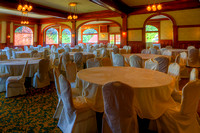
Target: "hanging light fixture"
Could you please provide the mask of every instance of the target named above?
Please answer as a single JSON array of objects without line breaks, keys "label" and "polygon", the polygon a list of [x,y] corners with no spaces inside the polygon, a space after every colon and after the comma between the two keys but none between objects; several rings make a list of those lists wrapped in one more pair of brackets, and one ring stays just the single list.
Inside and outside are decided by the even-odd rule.
[{"label": "hanging light fixture", "polygon": [[30,2],[23,0],[19,0],[19,3],[17,9],[19,11],[26,12],[24,11],[29,11],[30,12],[33,8],[31,4],[30,3]]},{"label": "hanging light fixture", "polygon": [[148,1],[148,5],[146,9],[148,10],[146,11],[153,11],[162,10],[162,5],[160,4],[160,0],[159,0],[159,4],[156,4],[156,0],[154,0],[153,4],[154,3],[151,7],[150,1],[149,3]]},{"label": "hanging light fixture", "polygon": [[67,19],[71,20],[74,19],[74,20],[78,19],[78,17],[76,13],[77,11],[77,3],[76,2],[72,2],[68,4],[70,9],[70,15],[68,15]]}]

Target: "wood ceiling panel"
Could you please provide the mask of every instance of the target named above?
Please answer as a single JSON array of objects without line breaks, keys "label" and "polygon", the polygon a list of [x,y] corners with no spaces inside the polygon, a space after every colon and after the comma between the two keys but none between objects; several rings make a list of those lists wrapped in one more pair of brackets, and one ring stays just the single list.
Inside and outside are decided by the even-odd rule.
[{"label": "wood ceiling panel", "polygon": [[130,6],[138,6],[151,4],[155,3],[153,2],[156,1],[156,3],[160,2],[158,1],[163,2],[178,1],[176,0],[122,0],[124,3]]}]

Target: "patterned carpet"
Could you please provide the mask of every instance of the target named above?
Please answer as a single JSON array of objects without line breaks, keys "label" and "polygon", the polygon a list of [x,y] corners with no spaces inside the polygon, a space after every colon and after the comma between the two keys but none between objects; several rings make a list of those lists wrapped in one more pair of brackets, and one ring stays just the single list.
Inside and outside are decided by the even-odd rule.
[{"label": "patterned carpet", "polygon": [[0,95],[0,132],[6,133],[9,132],[23,133],[44,132],[54,132],[58,133],[62,131],[57,127],[57,124],[58,120],[53,119],[53,115],[55,111],[57,104],[57,96],[56,91],[53,84],[48,88],[36,89],[33,88],[27,89],[27,95],[10,98],[5,98],[5,92],[1,92]]}]

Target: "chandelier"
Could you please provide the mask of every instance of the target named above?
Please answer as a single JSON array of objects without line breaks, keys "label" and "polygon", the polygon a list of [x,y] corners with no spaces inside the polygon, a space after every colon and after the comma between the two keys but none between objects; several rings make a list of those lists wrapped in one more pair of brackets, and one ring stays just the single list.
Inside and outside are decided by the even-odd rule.
[{"label": "chandelier", "polygon": [[149,1],[149,3],[146,9],[148,10],[146,11],[153,11],[162,10],[162,5],[160,4],[160,0],[158,4],[154,4],[156,3],[156,0],[153,2],[155,3],[151,5]]},{"label": "chandelier", "polygon": [[24,0],[20,0],[18,5],[17,8],[18,11],[22,12],[21,24],[29,24],[28,17],[28,12],[30,12],[33,8],[31,4],[30,3],[30,2]]},{"label": "chandelier", "polygon": [[76,13],[77,11],[77,3],[76,2],[72,2],[68,4],[70,9],[70,15],[68,15],[67,19],[71,20],[74,19],[74,20],[78,19],[78,17]]}]

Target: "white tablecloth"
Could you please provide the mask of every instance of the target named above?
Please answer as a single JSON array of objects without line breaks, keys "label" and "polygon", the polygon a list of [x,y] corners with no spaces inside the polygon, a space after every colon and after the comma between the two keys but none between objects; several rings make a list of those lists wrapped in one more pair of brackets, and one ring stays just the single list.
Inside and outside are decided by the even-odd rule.
[{"label": "white tablecloth", "polygon": [[78,79],[83,81],[76,86],[83,87],[82,93],[85,98],[88,105],[94,110],[98,112],[104,112],[103,104],[102,91],[102,86],[108,82],[116,81],[120,81],[134,88],[135,97],[134,101],[137,111],[138,115],[142,118],[155,119],[159,118],[167,109],[170,106],[175,104],[171,96],[172,90],[174,84],[172,78],[167,74],[156,71],[145,69],[129,67],[98,67],[96,68],[92,68],[81,70],[77,75]]},{"label": "white tablecloth", "polygon": [[25,64],[28,59],[28,65],[26,77],[33,77],[35,73],[36,73],[39,66],[39,61],[42,59],[34,58],[17,58],[19,59],[14,59],[10,60],[0,61],[0,73],[8,73],[12,75],[10,76],[17,76],[21,75]]},{"label": "white tablecloth", "polygon": [[[21,54],[25,53],[28,54],[29,57],[26,58],[30,58],[31,56],[31,51],[15,51],[16,58],[21,58]],[[43,56],[44,51],[43,53],[43,51],[39,51],[37,52]]]}]

